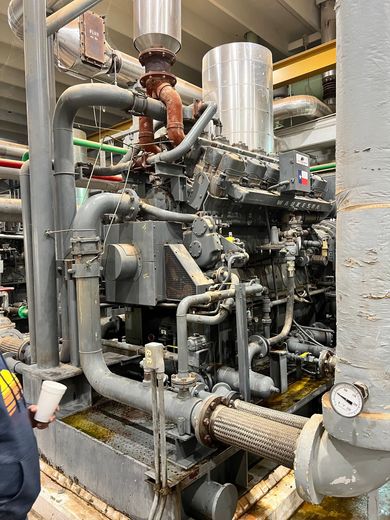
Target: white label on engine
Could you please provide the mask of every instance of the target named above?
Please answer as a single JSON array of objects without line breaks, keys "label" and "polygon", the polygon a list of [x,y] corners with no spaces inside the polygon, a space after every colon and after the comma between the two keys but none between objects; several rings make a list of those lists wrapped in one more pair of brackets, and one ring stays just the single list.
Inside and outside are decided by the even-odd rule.
[{"label": "white label on engine", "polygon": [[305,166],[309,166],[309,159],[307,156],[303,155],[297,153],[296,156],[296,163]]}]

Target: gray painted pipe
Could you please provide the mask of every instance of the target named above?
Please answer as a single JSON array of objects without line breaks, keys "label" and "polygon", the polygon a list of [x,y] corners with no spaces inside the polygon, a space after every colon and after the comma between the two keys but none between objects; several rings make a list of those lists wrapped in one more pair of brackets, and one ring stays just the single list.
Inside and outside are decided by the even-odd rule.
[{"label": "gray painted pipe", "polygon": [[[249,370],[249,380],[250,390],[252,395],[262,399],[267,399],[271,394],[279,392],[278,388],[276,388],[273,380],[271,377]],[[239,372],[234,369],[233,367],[223,366],[217,370],[217,381],[220,382],[226,383],[235,390],[239,390],[240,386],[240,381]]]},{"label": "gray painted pipe", "polygon": [[270,345],[274,345],[285,339],[288,335],[290,333],[293,321],[294,313],[294,296],[295,286],[294,277],[287,277],[287,292],[288,290],[286,308],[284,325],[280,333],[273,337],[268,340]]},{"label": "gray painted pipe", "polygon": [[36,334],[35,311],[34,284],[33,251],[31,213],[30,177],[29,166],[29,161],[25,161],[20,171],[20,184],[21,196],[23,201],[22,208],[24,239],[24,251],[25,271],[27,294],[27,301],[29,310],[28,315],[28,320],[30,339],[32,364],[36,362]]},{"label": "gray painted pipe", "polygon": [[140,209],[149,216],[154,218],[154,219],[166,221],[188,223],[192,223],[197,216],[196,214],[188,214],[170,211],[159,208],[146,203],[140,200]]},{"label": "gray painted pipe", "polygon": [[223,308],[216,314],[211,316],[207,315],[195,314],[187,314],[187,322],[191,323],[195,323],[202,324],[210,326],[219,324],[223,322],[229,315],[229,311]]},{"label": "gray painted pipe", "polygon": [[[106,364],[102,352],[99,299],[99,278],[76,278],[79,333],[80,363],[85,376],[96,392],[105,397],[142,410],[151,411],[151,397],[148,385],[117,375],[110,371]],[[178,398],[176,393],[165,391],[165,407],[167,418],[174,421],[179,417],[184,417],[189,428],[193,409],[200,400],[196,398],[190,398],[183,400]]]},{"label": "gray painted pipe", "polygon": [[20,174],[20,169],[11,168],[7,167],[0,167],[0,179],[15,180],[19,180]]},{"label": "gray painted pipe", "polygon": [[111,214],[116,211],[118,215],[127,216],[136,213],[136,210],[138,197],[134,192],[124,194],[116,194],[104,192],[93,196],[87,199],[85,203],[80,207],[74,220],[72,226],[73,230],[92,230],[96,233],[103,215],[107,214]]},{"label": "gray painted pipe", "polygon": [[308,352],[312,353],[315,357],[319,357],[323,350],[328,350],[327,348],[322,346],[311,343],[301,342],[296,338],[290,338],[286,341],[289,352],[301,354]]},{"label": "gray painted pipe", "polygon": [[22,222],[22,205],[20,199],[14,199],[10,198],[0,197],[0,220],[8,222]]},{"label": "gray painted pipe", "polygon": [[295,117],[318,118],[331,114],[332,110],[323,102],[314,96],[304,95],[296,95],[273,101],[273,107],[274,121],[279,121]]},{"label": "gray painted pipe", "polygon": [[[128,112],[133,110],[137,113],[147,115],[157,120],[166,120],[166,107],[160,102],[150,98],[145,98],[117,86],[97,84],[71,86],[62,94],[57,103],[53,120],[54,146],[55,187],[56,191],[59,230],[69,230],[76,214],[76,203],[74,169],[73,142],[73,122],[78,110],[83,107],[92,106],[108,106],[118,108]],[[63,232],[59,241],[60,246],[58,252],[63,259],[69,248],[70,232]]]},{"label": "gray painted pipe", "polygon": [[49,16],[47,19],[47,34],[51,35],[57,32],[61,28],[99,3],[102,0],[74,0],[68,4]]},{"label": "gray painted pipe", "polygon": [[[88,10],[101,1],[102,0],[67,0],[60,2],[57,0],[47,0],[47,12],[52,13],[47,19],[47,34],[49,35],[53,34],[62,27]],[[19,39],[23,39],[23,0],[11,0],[8,9],[8,22],[10,27],[13,32]]]},{"label": "gray painted pipe", "polygon": [[148,158],[147,161],[150,165],[160,161],[165,162],[173,162],[182,158],[194,145],[207,126],[213,118],[217,110],[217,105],[211,102],[206,104],[206,108],[184,139],[178,146],[171,150],[161,152]]},{"label": "gray painted pipe", "polygon": [[[177,330],[178,364],[178,373],[180,377],[186,377],[189,372],[189,359],[187,343],[188,341],[187,316],[191,308],[200,305],[207,304],[230,298],[234,298],[235,294],[235,287],[230,289],[218,291],[211,291],[201,294],[188,296],[182,299],[177,308],[176,316]],[[257,294],[262,292],[263,288],[260,284],[253,284],[245,287],[246,295],[248,296]]]},{"label": "gray painted pipe", "polygon": [[54,229],[53,198],[51,178],[52,162],[50,143],[52,139],[51,118],[49,111],[49,90],[46,21],[46,0],[24,0],[23,6],[25,15],[24,32],[24,44],[26,83],[27,117],[30,152],[30,174],[32,241],[34,280],[34,297],[36,328],[39,333],[40,342],[37,351],[37,363],[40,368],[51,368],[58,366],[59,358],[57,327],[57,298],[55,248],[54,238],[46,232]]}]

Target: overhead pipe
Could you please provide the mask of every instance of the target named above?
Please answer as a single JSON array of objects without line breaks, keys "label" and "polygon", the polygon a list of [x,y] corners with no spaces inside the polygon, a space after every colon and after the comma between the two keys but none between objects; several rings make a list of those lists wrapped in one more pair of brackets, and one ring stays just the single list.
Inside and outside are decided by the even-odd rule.
[{"label": "overhead pipe", "polygon": [[316,118],[322,117],[331,114],[332,112],[331,108],[320,100],[314,96],[304,95],[297,95],[275,100],[274,99],[273,106],[274,121],[279,121],[295,117]]},{"label": "overhead pipe", "polygon": [[22,222],[22,207],[21,200],[19,199],[0,197],[0,220],[7,222]]},{"label": "overhead pipe", "polygon": [[22,167],[23,163],[22,161],[13,160],[0,157],[0,167],[4,167],[8,168],[19,169]]},{"label": "overhead pipe", "polygon": [[10,141],[2,140],[0,138],[0,156],[12,157],[12,158],[20,160],[25,152],[27,151],[27,147],[24,146]]},{"label": "overhead pipe", "polygon": [[49,16],[47,19],[47,30],[48,36],[52,35],[60,29],[102,1],[100,0],[74,0]]},{"label": "overhead pipe", "polygon": [[[337,197],[336,269],[337,273],[336,295],[337,305],[337,351],[334,382],[364,385],[368,396],[363,405],[363,410],[355,417],[343,417],[332,408],[328,393],[322,399],[322,416],[313,416],[304,427],[297,445],[295,471],[298,494],[307,501],[318,504],[324,496],[350,497],[365,494],[387,482],[390,476],[390,411],[389,407],[390,381],[387,372],[390,361],[389,319],[390,305],[388,282],[390,278],[388,227],[390,219],[390,88],[388,73],[390,66],[390,53],[380,54],[380,66],[374,57],[379,36],[385,47],[390,45],[388,22],[390,15],[390,2],[381,2],[373,9],[367,10],[365,1],[344,2],[339,0],[336,4],[337,30],[337,104],[336,141],[337,169],[336,173]],[[371,82],[361,81],[362,69]],[[382,89],[372,89],[373,84],[381,85]]]},{"label": "overhead pipe", "polygon": [[[47,0],[46,10],[49,15],[46,21],[47,27],[47,35],[49,36],[53,34],[70,22],[99,3],[102,0],[66,0],[62,1],[56,0]],[[23,0],[11,0],[8,7],[8,22],[10,27],[13,32],[19,39],[23,40],[23,21],[24,17],[23,10]]]}]

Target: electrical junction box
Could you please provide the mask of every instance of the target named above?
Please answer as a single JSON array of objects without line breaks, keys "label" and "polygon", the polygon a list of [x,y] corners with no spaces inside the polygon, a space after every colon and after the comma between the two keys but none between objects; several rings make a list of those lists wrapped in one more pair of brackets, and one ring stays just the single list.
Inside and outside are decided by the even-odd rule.
[{"label": "electrical junction box", "polygon": [[307,193],[311,191],[310,159],[308,155],[294,150],[279,154],[279,162],[280,172],[279,183],[284,183],[280,186],[280,190],[284,192],[300,192]]}]

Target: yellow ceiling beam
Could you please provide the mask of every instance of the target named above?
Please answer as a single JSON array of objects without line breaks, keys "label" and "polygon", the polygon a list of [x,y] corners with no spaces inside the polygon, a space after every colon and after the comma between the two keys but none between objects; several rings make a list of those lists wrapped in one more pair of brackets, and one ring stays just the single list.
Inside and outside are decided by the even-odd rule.
[{"label": "yellow ceiling beam", "polygon": [[273,84],[274,88],[281,87],[332,69],[336,68],[336,40],[319,45],[313,48],[275,63],[273,66]]}]

